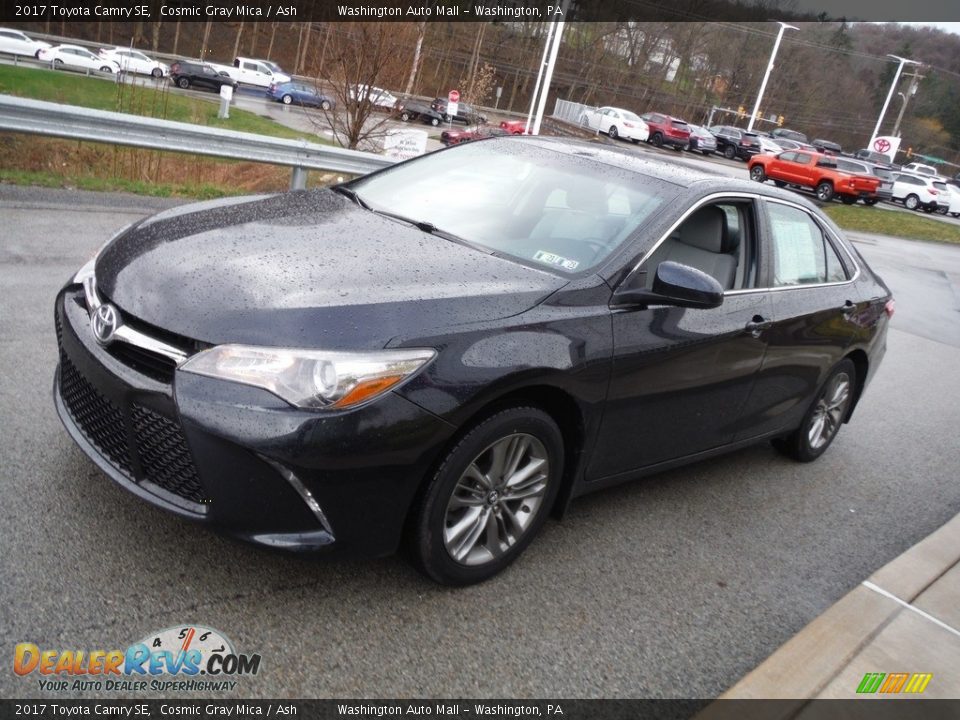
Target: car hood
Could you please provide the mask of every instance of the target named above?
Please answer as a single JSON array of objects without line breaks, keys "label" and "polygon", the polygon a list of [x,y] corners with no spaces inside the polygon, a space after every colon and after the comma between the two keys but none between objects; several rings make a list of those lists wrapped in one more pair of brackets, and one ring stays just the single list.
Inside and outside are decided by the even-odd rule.
[{"label": "car hood", "polygon": [[496,320],[526,311],[566,284],[566,279],[456,243],[361,208],[347,198],[327,189],[206,202],[165,211],[132,227],[101,251],[95,267],[99,293],[119,307],[121,314],[189,338],[215,344],[232,342],[279,346],[326,347],[336,349],[384,347],[394,336],[414,337],[459,325]]}]

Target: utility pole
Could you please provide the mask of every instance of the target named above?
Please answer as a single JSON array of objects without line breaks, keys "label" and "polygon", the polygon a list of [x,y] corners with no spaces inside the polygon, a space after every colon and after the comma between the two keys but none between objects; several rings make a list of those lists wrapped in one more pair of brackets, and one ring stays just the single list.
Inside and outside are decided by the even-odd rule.
[{"label": "utility pole", "polygon": [[916,94],[920,80],[926,77],[919,74],[919,70],[911,74],[904,74],[904,77],[908,77],[912,78],[909,88],[905,94],[903,95],[904,99],[893,129],[892,135],[900,138],[900,125],[905,113],[906,108],[910,98]]}]

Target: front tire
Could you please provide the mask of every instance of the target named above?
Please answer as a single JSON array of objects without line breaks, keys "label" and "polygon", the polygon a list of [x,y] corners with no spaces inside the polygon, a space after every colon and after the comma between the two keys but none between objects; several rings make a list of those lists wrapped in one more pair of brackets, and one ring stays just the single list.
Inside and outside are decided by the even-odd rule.
[{"label": "front tire", "polygon": [[615,140],[618,138],[618,131],[616,125],[611,125],[608,131],[608,135],[610,139]]},{"label": "front tire", "polygon": [[438,582],[450,585],[468,585],[485,580],[499,572],[516,559],[533,539],[546,519],[558,491],[563,471],[563,439],[559,428],[548,414],[535,407],[515,407],[500,411],[474,426],[449,452],[422,495],[412,517],[409,542],[414,562],[421,571]]},{"label": "front tire", "polygon": [[728,145],[724,148],[723,153],[724,157],[729,160],[733,160],[736,155],[736,150],[732,145]]},{"label": "front tire", "polygon": [[831,183],[827,181],[823,181],[816,186],[816,197],[822,202],[826,203],[831,201],[834,196],[834,189]]},{"label": "front tire", "polygon": [[763,166],[759,165],[753,166],[750,170],[750,175],[751,179],[757,182],[762,183],[766,181],[766,177],[765,172]]},{"label": "front tire", "polygon": [[878,198],[864,198],[863,203],[868,206],[873,206],[877,204],[879,200]]},{"label": "front tire", "polygon": [[811,462],[823,454],[833,441],[842,423],[847,419],[853,399],[856,385],[856,370],[852,361],[846,357],[833,369],[808,410],[799,428],[786,437],[774,441],[774,446],[782,453],[800,462]]},{"label": "front tire", "polygon": [[787,186],[787,183],[781,180],[774,180],[774,182],[775,186],[779,188],[783,188]]},{"label": "front tire", "polygon": [[663,143],[663,138],[661,133],[657,132],[652,137],[651,141],[654,146],[658,148],[662,147]]},{"label": "front tire", "polygon": [[113,70],[110,66],[109,66],[104,65],[99,68],[100,72],[109,73],[107,74],[112,74]]}]

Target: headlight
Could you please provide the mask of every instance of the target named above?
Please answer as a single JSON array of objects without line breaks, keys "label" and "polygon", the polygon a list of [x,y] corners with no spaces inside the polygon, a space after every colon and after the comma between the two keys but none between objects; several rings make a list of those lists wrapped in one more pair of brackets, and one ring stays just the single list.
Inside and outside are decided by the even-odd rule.
[{"label": "headlight", "polygon": [[347,352],[258,347],[239,345],[221,345],[194,355],[178,368],[183,371],[236,382],[266,389],[296,407],[337,409],[354,407],[372,400],[410,378],[436,356],[434,349],[403,349],[362,352]]}]

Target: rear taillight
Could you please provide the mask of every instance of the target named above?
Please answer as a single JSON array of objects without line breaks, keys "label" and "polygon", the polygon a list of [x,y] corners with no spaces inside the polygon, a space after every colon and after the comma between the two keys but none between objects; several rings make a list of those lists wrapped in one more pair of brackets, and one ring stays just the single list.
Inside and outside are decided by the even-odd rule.
[{"label": "rear taillight", "polygon": [[894,299],[890,299],[885,303],[884,310],[888,318],[893,318],[895,311],[895,303]]},{"label": "rear taillight", "polygon": [[625,127],[630,128],[634,128],[635,126],[633,123],[627,122],[625,120],[624,125]]},{"label": "rear taillight", "polygon": [[934,196],[938,195],[938,191],[936,190],[931,190],[933,189],[929,190],[930,194]]}]

